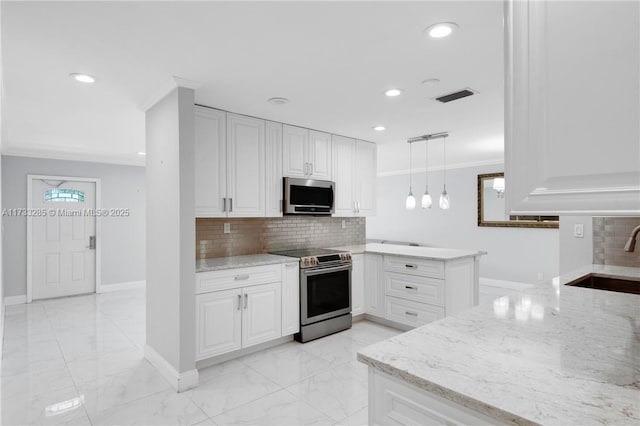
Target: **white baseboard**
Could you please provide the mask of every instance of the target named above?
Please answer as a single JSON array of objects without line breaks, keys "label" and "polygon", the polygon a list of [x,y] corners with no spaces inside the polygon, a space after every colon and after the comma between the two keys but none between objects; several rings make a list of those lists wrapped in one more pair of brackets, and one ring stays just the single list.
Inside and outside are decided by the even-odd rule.
[{"label": "white baseboard", "polygon": [[534,285],[531,283],[527,283],[510,281],[500,280],[493,279],[480,277],[479,281],[480,285],[485,285],[494,287],[505,288],[513,290],[522,290]]},{"label": "white baseboard", "polygon": [[171,385],[178,392],[182,392],[197,387],[199,383],[199,374],[197,368],[183,373],[178,373],[176,369],[162,356],[155,351],[152,347],[146,344],[144,350],[144,356],[160,373]]},{"label": "white baseboard", "polygon": [[146,284],[146,281],[135,281],[118,283],[110,284],[102,284],[96,293],[103,293],[115,291],[135,289],[138,288],[144,288]]},{"label": "white baseboard", "polygon": [[26,293],[22,295],[12,296],[8,296],[4,298],[4,305],[7,306],[14,305],[23,304],[27,303],[27,298]]}]

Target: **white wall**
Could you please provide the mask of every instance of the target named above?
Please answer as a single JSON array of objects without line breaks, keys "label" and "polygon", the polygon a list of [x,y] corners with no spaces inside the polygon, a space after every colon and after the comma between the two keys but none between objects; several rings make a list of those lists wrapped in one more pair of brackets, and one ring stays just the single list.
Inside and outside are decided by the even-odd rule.
[{"label": "white wall", "polygon": [[[559,236],[560,256],[560,273],[563,274],[593,263],[593,219],[589,216],[560,216],[560,232]],[[574,224],[583,224],[584,228],[584,238],[574,237]]]},{"label": "white wall", "polygon": [[488,255],[482,257],[480,263],[480,275],[487,278],[528,282],[537,282],[539,272],[543,272],[544,280],[559,275],[559,241],[557,229],[497,228],[477,226],[477,175],[504,171],[501,166],[482,166],[447,170],[447,189],[451,199],[451,208],[445,212],[438,207],[439,194],[442,190],[443,178],[442,170],[429,173],[429,187],[435,205],[427,212],[419,207],[421,195],[424,191],[425,177],[423,172],[413,175],[413,190],[418,206],[414,211],[407,211],[404,206],[409,184],[409,175],[379,176],[377,182],[377,216],[367,219],[367,238],[410,241],[432,246],[488,251]]},{"label": "white wall", "polygon": [[[55,175],[100,178],[102,186],[102,208],[130,208],[130,217],[109,217],[101,218],[102,245],[102,284],[106,285],[145,280],[145,170],[141,167],[82,162],[7,156],[2,156],[2,207],[7,208],[27,208],[27,174]],[[2,216],[2,222],[4,229],[3,240],[4,248],[3,259],[6,266],[4,270],[4,297],[26,294],[26,217]]]},{"label": "white wall", "polygon": [[[155,366],[160,368],[167,363],[178,373],[195,371],[195,261],[194,257],[195,237],[195,179],[194,174],[195,158],[194,91],[178,87],[146,112],[147,232],[147,246],[146,349],[144,354]],[[149,349],[164,359],[164,362],[157,362]]]}]

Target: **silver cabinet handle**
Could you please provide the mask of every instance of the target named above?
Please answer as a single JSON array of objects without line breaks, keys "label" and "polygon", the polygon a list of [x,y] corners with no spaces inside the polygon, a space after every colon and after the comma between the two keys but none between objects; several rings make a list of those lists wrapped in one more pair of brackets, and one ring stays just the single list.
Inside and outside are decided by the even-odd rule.
[{"label": "silver cabinet handle", "polygon": [[288,268],[292,268],[297,266],[299,264],[295,263],[291,263],[289,264],[285,264],[285,267]]},{"label": "silver cabinet handle", "polygon": [[405,314],[408,315],[417,317],[419,315],[415,312],[407,311],[405,311]]},{"label": "silver cabinet handle", "polygon": [[360,213],[360,202],[358,201],[356,202],[357,206],[357,212]]},{"label": "silver cabinet handle", "polygon": [[242,305],[241,298],[242,297],[241,294],[238,294],[238,301],[237,310],[241,310]]},{"label": "silver cabinet handle", "polygon": [[244,297],[244,309],[247,309],[248,307],[248,296],[245,292]]},{"label": "silver cabinet handle", "polygon": [[410,269],[414,269],[418,267],[417,266],[413,264],[405,264],[405,267]]},{"label": "silver cabinet handle", "polygon": [[229,198],[230,203],[230,207],[229,212],[232,212],[233,210],[233,199],[231,198]]},{"label": "silver cabinet handle", "polygon": [[357,213],[357,206],[356,201],[353,201],[353,209],[354,213]]},{"label": "silver cabinet handle", "polygon": [[250,277],[250,275],[246,274],[242,275],[238,275],[234,277],[234,280],[237,281],[248,280]]},{"label": "silver cabinet handle", "polygon": [[222,211],[225,212],[227,211],[227,198],[223,198],[222,201],[223,199],[223,207]]},{"label": "silver cabinet handle", "polygon": [[417,287],[413,286],[405,285],[405,289],[416,290],[417,290]]}]

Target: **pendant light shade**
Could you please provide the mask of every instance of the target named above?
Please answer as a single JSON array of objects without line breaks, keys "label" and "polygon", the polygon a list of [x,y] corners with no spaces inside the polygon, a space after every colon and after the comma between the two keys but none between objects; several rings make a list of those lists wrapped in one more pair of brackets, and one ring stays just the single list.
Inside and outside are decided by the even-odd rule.
[{"label": "pendant light shade", "polygon": [[411,210],[415,209],[416,204],[416,200],[412,192],[412,166],[411,162],[412,158],[412,145],[411,143],[409,144],[410,148],[410,186],[408,195],[406,199],[405,206],[407,210]]},{"label": "pendant light shade", "polygon": [[423,209],[430,209],[432,206],[432,199],[428,189],[428,141],[425,145],[426,154],[425,169],[425,191],[422,197],[421,201],[421,205]]},{"label": "pendant light shade", "polygon": [[440,196],[439,202],[439,206],[441,209],[446,210],[450,208],[450,199],[448,194],[446,190],[446,138],[445,136],[443,143],[443,183],[443,190]]}]

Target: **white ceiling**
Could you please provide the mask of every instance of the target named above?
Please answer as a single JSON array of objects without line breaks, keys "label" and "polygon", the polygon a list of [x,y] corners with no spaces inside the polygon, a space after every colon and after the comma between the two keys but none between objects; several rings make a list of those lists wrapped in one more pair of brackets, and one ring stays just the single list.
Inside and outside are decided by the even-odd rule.
[{"label": "white ceiling", "polygon": [[[195,99],[200,104],[373,141],[379,142],[379,172],[408,169],[408,137],[449,130],[447,163],[501,163],[503,156],[503,86],[502,1],[430,2],[55,2],[2,2],[3,133],[2,153],[134,164],[143,164],[135,152],[144,150],[144,112],[139,108],[173,76],[200,82]],[[429,24],[451,20],[461,27],[450,39],[424,39],[422,32]],[[435,103],[431,98],[467,87],[479,91],[477,95],[448,104]],[[67,77],[72,72],[89,73],[98,78],[94,85],[82,85]],[[431,165],[440,164],[441,142],[433,142]],[[401,87],[405,92],[397,98],[386,98],[382,92],[391,87]],[[269,97],[287,97],[292,102],[280,107],[266,103]],[[424,147],[416,147],[414,167],[424,167]],[[439,85],[425,87],[420,81],[439,77]],[[374,132],[371,127],[380,123],[388,128],[384,133]]]}]

